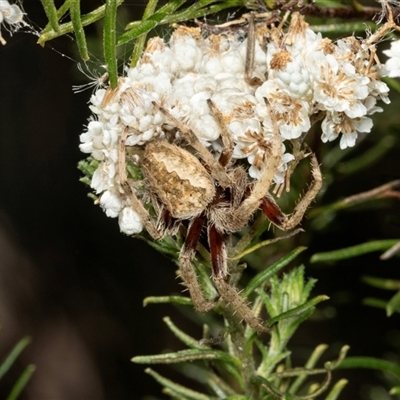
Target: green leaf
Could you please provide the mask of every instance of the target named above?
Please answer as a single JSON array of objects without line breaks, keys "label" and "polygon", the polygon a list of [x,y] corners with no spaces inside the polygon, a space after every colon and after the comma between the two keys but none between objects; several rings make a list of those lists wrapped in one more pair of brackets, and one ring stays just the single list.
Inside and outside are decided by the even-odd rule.
[{"label": "green leaf", "polygon": [[[87,47],[85,35],[81,18],[80,5],[80,0],[70,0],[70,10],[71,20],[73,27],[78,48],[81,58],[85,61],[89,60],[89,55]],[[60,29],[55,32],[60,33]]]},{"label": "green leaf", "polygon": [[245,298],[249,296],[254,290],[263,285],[273,276],[280,270],[289,264],[293,260],[302,252],[307,249],[305,247],[299,247],[288,254],[283,257],[272,264],[267,268],[261,272],[257,274],[254,278],[252,278],[244,290],[242,294]]},{"label": "green leaf", "polygon": [[197,349],[189,349],[171,353],[167,353],[154,355],[140,356],[133,357],[130,361],[141,364],[171,364],[189,362],[198,360],[203,361],[219,361],[222,367],[228,372],[233,375],[239,385],[243,388],[243,383],[241,375],[239,371],[242,366],[242,364],[240,360],[223,351],[206,349],[205,350]]},{"label": "green leaf", "polygon": [[400,81],[399,83],[398,79],[385,77],[381,79],[389,85],[392,89],[397,91],[400,95]]},{"label": "green leaf", "polygon": [[295,317],[299,316],[313,308],[317,304],[321,302],[329,299],[329,297],[325,295],[321,295],[315,297],[312,299],[299,306],[291,309],[276,316],[268,320],[265,325],[268,326],[272,326],[278,322],[284,319]]},{"label": "green leaf", "polygon": [[110,84],[113,89],[117,87],[118,81],[117,59],[116,50],[116,28],[117,10],[118,4],[117,0],[106,0],[105,11],[104,25],[103,34],[103,40],[104,56],[106,64],[106,68],[109,75]]},{"label": "green leaf", "polygon": [[190,361],[201,360],[209,361],[210,360],[216,360],[233,365],[239,368],[241,367],[241,362],[238,358],[234,357],[227,353],[222,351],[216,350],[212,350],[190,349],[188,350],[184,350],[172,353],[166,353],[157,355],[139,356],[134,357],[130,360],[133,362],[143,364],[165,364],[178,363]]},{"label": "green leaf", "polygon": [[370,21],[364,21],[360,22],[345,22],[341,23],[337,22],[329,24],[319,25],[310,25],[310,29],[311,29],[315,32],[320,32],[325,34],[340,35],[351,32],[356,32],[365,33],[365,30],[369,27],[371,31],[375,31],[377,25]]},{"label": "green leaf", "polygon": [[388,361],[376,358],[370,357],[348,357],[341,362],[337,367],[337,369],[349,369],[358,368],[371,369],[375,369],[390,373],[395,375],[400,380],[400,367]]},{"label": "green leaf", "polygon": [[186,334],[186,333],[181,330],[174,324],[173,323],[169,317],[164,317],[163,320],[171,331],[173,332],[176,337],[189,347],[191,348],[198,349],[203,349],[207,347],[205,346],[200,344],[199,341]]},{"label": "green leaf", "polygon": [[[230,0],[222,2],[206,0],[202,0],[195,2],[195,4],[187,9],[175,14],[165,19],[165,23],[170,23],[168,24],[183,22],[189,20],[203,17],[207,15],[212,15],[217,13],[228,8],[242,7],[243,6],[249,7],[251,4],[248,2],[241,0]],[[217,4],[210,4],[215,3]]]},{"label": "green leaf", "polygon": [[400,394],[400,386],[396,386],[398,387],[394,387],[390,390],[389,394],[391,395],[395,395]]},{"label": "green leaf", "polygon": [[[375,200],[381,197],[388,197],[391,191],[392,191],[400,186],[400,180],[394,180],[373,189],[360,193],[345,198],[330,204],[321,207],[313,208],[309,213],[309,217],[315,218],[325,212],[324,219],[328,218],[328,222],[333,219],[334,215],[333,211],[347,209],[369,201]],[[334,155],[329,162],[329,157],[326,157],[327,160],[330,164],[338,162],[338,157]],[[393,246],[399,242],[397,241]],[[323,227],[322,223],[319,224]],[[333,153],[334,151],[330,152]]]},{"label": "green leaf", "polygon": [[178,394],[179,395],[184,396],[183,398],[191,400],[211,400],[215,399],[199,392],[189,389],[166,378],[162,376],[153,370],[148,368],[144,371],[153,377],[153,378],[163,386]]},{"label": "green leaf", "polygon": [[339,396],[346,385],[347,385],[348,381],[345,379],[341,379],[336,383],[328,395],[325,399],[326,400],[335,400],[339,398]]},{"label": "green leaf", "polygon": [[30,379],[35,370],[36,369],[34,365],[29,365],[29,366],[25,368],[25,369],[14,385],[9,395],[6,400],[17,400],[17,399],[24,388]]},{"label": "green leaf", "polygon": [[310,260],[312,263],[319,262],[336,261],[355,257],[372,252],[386,250],[398,243],[399,239],[393,239],[391,240],[380,240],[368,242],[350,247],[338,250],[327,252],[317,253],[312,256]]},{"label": "green leaf", "polygon": [[187,297],[181,296],[149,296],[151,297],[146,297],[143,301],[143,306],[147,306],[149,304],[159,304],[170,303],[184,305],[193,305],[193,303],[191,299]]},{"label": "green leaf", "polygon": [[[48,41],[64,35],[73,32],[74,28],[72,22],[68,22],[63,24],[59,25],[59,31],[55,32],[54,30],[46,31],[42,31],[37,43],[42,46]],[[83,27],[91,24],[103,18],[105,11],[105,5],[103,5],[89,13],[81,16],[81,23]],[[117,4],[121,4],[125,0],[117,0]]]},{"label": "green leaf", "polygon": [[273,384],[263,377],[261,376],[254,376],[253,378],[252,376],[252,381],[257,385],[265,389],[266,392],[273,397],[268,397],[268,399],[277,399],[281,400],[281,399],[285,398],[285,400],[291,400],[291,396],[287,397],[283,397],[283,395]]},{"label": "green leaf", "polygon": [[230,382],[228,383],[223,380],[218,374],[219,373],[208,372],[208,376],[206,380],[207,385],[218,397],[219,398],[223,399],[232,398],[236,397],[236,393]]},{"label": "green leaf", "polygon": [[12,366],[16,359],[25,348],[31,341],[30,337],[25,337],[19,341],[12,350],[3,362],[1,363],[0,368],[0,380],[10,368]]},{"label": "green leaf", "polygon": [[400,291],[399,291],[390,299],[386,306],[387,316],[389,317],[395,312],[400,312]]},{"label": "green leaf", "polygon": [[358,157],[356,157],[344,162],[341,162],[337,167],[338,172],[342,174],[353,174],[359,171],[363,170],[367,168],[371,168],[374,164],[385,156],[392,149],[395,144],[397,140],[394,136],[388,135],[383,137],[378,141],[377,141],[376,145],[364,152]]},{"label": "green leaf", "polygon": [[[130,65],[131,69],[132,68],[136,66],[137,62],[142,54],[147,37],[147,33],[141,35],[136,41],[132,55]],[[146,20],[147,19],[154,15],[154,12],[158,2],[158,0],[148,0],[147,5],[143,14],[142,20]]]},{"label": "green leaf", "polygon": [[368,298],[363,299],[362,303],[365,305],[386,310],[387,301],[380,299],[368,297]]},{"label": "green leaf", "polygon": [[351,347],[347,345],[343,345],[341,349],[338,358],[335,360],[326,362],[325,364],[325,368],[331,370],[336,369],[345,359],[350,348]]},{"label": "green leaf", "polygon": [[[309,370],[315,367],[316,364],[328,347],[328,345],[324,344],[320,344],[322,345],[317,346],[309,358],[304,366],[304,368]],[[309,376],[305,373],[303,373],[298,376],[295,381],[291,384],[289,389],[288,392],[292,394],[296,393],[307,378]]]},{"label": "green leaf", "polygon": [[[70,5],[70,0],[65,0],[65,1],[56,12],[57,24],[57,31],[56,29],[55,31],[50,22],[48,23],[41,33],[41,35],[52,30],[57,33],[60,31],[60,27],[58,23],[59,20],[69,11]],[[52,0],[43,0],[42,3],[43,5],[43,1],[50,2],[54,1]]]},{"label": "green leaf", "polygon": [[46,15],[49,21],[49,23],[51,27],[55,32],[59,32],[59,28],[57,10],[54,4],[53,0],[41,0],[42,5]]},{"label": "green leaf", "polygon": [[142,35],[147,33],[158,25],[162,23],[162,21],[167,15],[171,14],[185,2],[185,0],[172,0],[167,3],[164,7],[162,7],[149,18],[142,21],[138,21],[133,24],[129,24],[127,27],[128,30],[118,38],[117,44],[121,45],[128,42],[133,40]]},{"label": "green leaf", "polygon": [[374,287],[387,290],[399,290],[400,288],[400,281],[383,278],[379,278],[370,276],[362,276],[362,281]]}]

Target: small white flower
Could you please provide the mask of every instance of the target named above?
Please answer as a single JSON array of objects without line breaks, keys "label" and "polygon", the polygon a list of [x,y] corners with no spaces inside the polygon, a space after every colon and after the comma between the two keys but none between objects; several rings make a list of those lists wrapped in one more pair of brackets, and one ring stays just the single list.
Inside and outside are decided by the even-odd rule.
[{"label": "small white flower", "polygon": [[116,172],[116,167],[115,163],[109,161],[101,163],[94,173],[92,179],[91,183],[91,187],[95,190],[96,193],[100,193],[108,189],[113,186],[115,182]]},{"label": "small white flower", "polygon": [[295,139],[301,136],[302,133],[309,130],[311,125],[309,115],[310,107],[308,102],[296,97],[291,97],[291,92],[281,89],[275,81],[271,80],[266,82],[256,90],[256,97],[259,102],[256,108],[258,115],[262,118],[268,117],[268,110],[265,104],[265,99],[267,99],[276,122],[278,125],[281,136],[285,140]]},{"label": "small white flower", "polygon": [[88,131],[80,135],[80,139],[82,143],[79,147],[80,147],[81,151],[87,153],[91,153],[92,157],[99,161],[104,160],[106,157],[111,155],[112,151],[117,148],[118,138],[118,133],[113,129],[107,129],[104,124],[98,121],[91,121],[88,125]]},{"label": "small white flower", "polygon": [[119,213],[119,224],[121,232],[122,232],[128,235],[131,235],[139,233],[143,230],[143,225],[137,212],[130,207],[126,207]]},{"label": "small white flower", "polygon": [[197,70],[201,62],[203,55],[202,50],[198,47],[196,39],[190,35],[184,34],[178,30],[174,34],[171,39],[170,44],[170,48],[174,54],[174,58],[179,62],[179,69],[181,74],[191,72]]},{"label": "small white flower", "polygon": [[345,112],[349,117],[354,118],[364,116],[367,110],[361,101],[367,97],[369,92],[368,86],[369,78],[360,75],[355,72],[354,67],[349,64],[341,65],[332,54],[325,55],[322,52],[316,53],[314,59],[310,58],[310,62],[314,62],[316,64],[312,67],[314,87],[314,100],[318,103],[318,107],[322,110],[333,112]]},{"label": "small white flower", "polygon": [[220,58],[223,71],[228,73],[235,74],[239,74],[244,73],[244,58],[240,51],[235,48],[231,48],[230,50],[226,52],[221,54]]},{"label": "small white flower", "polygon": [[23,21],[23,13],[19,6],[15,5],[17,4],[10,5],[8,1],[4,0],[0,0],[0,24],[4,21],[8,23],[9,24],[17,24]]},{"label": "small white flower", "polygon": [[311,90],[312,90],[310,74],[308,70],[303,64],[301,57],[294,58],[294,55],[287,51],[276,52],[271,62],[271,69],[277,85],[293,97],[310,100]]},{"label": "small white flower", "polygon": [[[23,20],[24,14],[20,7],[15,4],[10,5],[8,1],[4,0],[0,0],[0,25],[6,23],[9,25],[5,28],[11,33],[16,31],[22,26],[27,25]],[[0,42],[4,45],[7,43],[0,33]]]},{"label": "small white flower", "polygon": [[389,57],[384,66],[385,75],[389,75],[388,76],[393,78],[398,77],[400,77],[400,40],[395,41],[391,42],[391,48],[387,50],[384,50],[383,53]]},{"label": "small white flower", "polygon": [[100,198],[99,202],[101,206],[104,210],[107,216],[112,218],[116,218],[119,214],[123,207],[123,204],[120,197],[110,190],[108,190],[104,192]]},{"label": "small white flower", "polygon": [[322,122],[321,126],[323,131],[321,138],[324,143],[335,140],[341,132],[342,134],[340,141],[340,148],[343,149],[354,146],[359,132],[367,133],[371,130],[373,123],[371,119],[367,117],[363,117],[352,119],[348,117],[345,113],[331,113],[327,112],[326,116]]},{"label": "small white flower", "polygon": [[376,79],[372,79],[369,85],[369,96],[372,96],[379,100],[381,100],[386,104],[390,104],[389,93],[389,88],[387,84],[386,83]]}]

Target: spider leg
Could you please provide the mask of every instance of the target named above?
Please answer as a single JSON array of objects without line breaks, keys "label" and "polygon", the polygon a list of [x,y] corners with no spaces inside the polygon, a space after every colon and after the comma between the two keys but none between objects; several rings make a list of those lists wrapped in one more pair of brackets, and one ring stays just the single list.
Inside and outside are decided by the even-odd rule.
[{"label": "spider leg", "polygon": [[181,132],[192,147],[197,151],[200,156],[204,161],[210,168],[210,172],[213,178],[217,180],[220,185],[225,188],[231,186],[231,181],[224,168],[213,156],[208,150],[201,142],[193,131],[176,118],[167,110],[155,102],[153,100],[153,105],[161,111],[176,127]]},{"label": "spider leg", "polygon": [[311,169],[313,180],[307,192],[301,200],[296,206],[291,216],[289,217],[283,213],[273,198],[268,193],[263,199],[260,206],[266,216],[274,225],[283,230],[289,230],[299,225],[306,211],[311,203],[315,198],[322,186],[322,177],[318,162],[314,153],[311,153]]},{"label": "spider leg", "polygon": [[195,255],[196,248],[206,217],[202,215],[193,220],[189,226],[185,242],[181,250],[179,257],[180,271],[181,277],[189,291],[196,310],[202,312],[206,312],[214,307],[215,303],[206,300],[202,292],[194,269],[192,263],[192,261]]},{"label": "spider leg", "polygon": [[252,77],[253,67],[254,67],[255,49],[255,40],[256,42],[255,33],[255,17],[254,13],[249,13],[248,20],[248,26],[247,43],[245,65],[245,80],[249,85],[254,86],[260,86],[263,82],[257,77]]},{"label": "spider leg", "polygon": [[121,189],[131,204],[132,208],[138,213],[141,221],[144,226],[149,234],[155,239],[160,239],[163,235],[163,233],[157,229],[150,215],[143,205],[141,201],[137,197],[130,185],[127,178],[126,167],[126,161],[125,144],[127,135],[128,127],[123,132],[120,139],[119,143],[118,172],[120,184]]},{"label": "spider leg", "polygon": [[282,226],[285,222],[287,220],[287,216],[283,213],[274,199],[268,192],[267,194],[262,201],[260,207],[265,215],[268,219],[270,221],[275,225],[279,227],[283,227]]},{"label": "spider leg", "polygon": [[273,181],[273,179],[279,167],[281,160],[281,147],[282,141],[278,131],[278,127],[271,111],[268,101],[266,99],[266,106],[268,107],[273,126],[273,136],[270,145],[268,155],[266,158],[268,162],[265,162],[263,171],[260,178],[255,183],[250,194],[241,204],[237,209],[235,213],[236,218],[243,221],[243,226],[247,223],[251,215],[259,208],[261,203],[266,195]]},{"label": "spider leg", "polygon": [[168,209],[164,207],[161,207],[159,213],[159,217],[157,223],[157,231],[159,231],[163,232],[167,235],[171,235],[172,236],[176,235],[180,225],[180,221],[172,216]]},{"label": "spider leg", "polygon": [[230,161],[234,150],[234,143],[230,134],[227,128],[221,112],[214,104],[211,99],[208,99],[207,102],[212,112],[214,117],[218,123],[220,127],[221,132],[221,136],[224,148],[220,155],[219,160],[219,164],[226,167]]},{"label": "spider leg", "polygon": [[221,296],[246,322],[250,326],[258,332],[267,331],[269,330],[261,324],[259,319],[255,316],[245,301],[237,290],[226,282],[227,273],[226,250],[223,235],[214,225],[210,225],[208,235],[212,262],[213,280],[216,287]]},{"label": "spider leg", "polygon": [[280,224],[282,225],[277,224],[278,227],[284,230],[289,230],[300,224],[301,221],[306,211],[319,192],[322,186],[322,176],[318,161],[314,153],[310,153],[311,161],[311,172],[313,180],[308,190],[299,203],[295,207],[293,212],[290,217],[286,217],[284,221]]}]

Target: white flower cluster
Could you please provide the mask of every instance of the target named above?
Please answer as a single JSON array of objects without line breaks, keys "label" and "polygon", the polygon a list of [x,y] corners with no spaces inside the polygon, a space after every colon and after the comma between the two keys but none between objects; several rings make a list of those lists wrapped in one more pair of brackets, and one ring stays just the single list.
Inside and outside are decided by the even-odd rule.
[{"label": "white flower cluster", "polygon": [[282,184],[287,165],[295,156],[286,152],[285,141],[303,137],[315,121],[322,118],[322,141],[332,141],[341,134],[340,148],[354,146],[358,132],[369,132],[373,122],[366,116],[382,109],[374,105],[378,99],[388,102],[388,87],[380,81],[376,66],[370,64],[370,51],[361,42],[352,37],[334,43],[309,29],[299,16],[293,18],[287,34],[269,36],[278,38],[265,43],[265,30],[257,31],[254,52],[254,63],[250,74],[261,83],[256,86],[247,80],[245,68],[248,40],[233,32],[203,37],[200,29],[179,27],[174,33],[168,43],[158,37],[151,39],[137,66],[127,70],[125,77],[121,77],[117,89],[98,89],[91,98],[91,109],[95,116],[81,136],[80,149],[101,163],[92,178],[91,187],[100,195],[100,203],[109,217],[119,217],[120,229],[128,235],[142,231],[142,225],[138,216],[121,192],[118,172],[119,144],[124,134],[125,145],[131,150],[132,161],[140,165],[140,155],[144,145],[151,140],[168,140],[179,144],[183,135],[155,103],[192,130],[206,147],[217,156],[222,149],[221,128],[209,105],[208,99],[219,109],[234,143],[233,158],[247,160],[249,177],[257,179],[268,160],[268,152],[275,127],[279,129],[282,151],[281,164],[274,178],[276,184]]},{"label": "white flower cluster", "polygon": [[341,133],[340,144],[341,149],[354,146],[359,132],[371,132],[372,120],[366,116],[383,110],[376,106],[377,99],[389,104],[389,87],[379,79],[378,66],[370,63],[371,55],[367,45],[353,37],[339,40],[335,43],[306,27],[299,34],[291,36],[282,50],[282,43],[269,42],[266,51],[269,66],[268,78],[257,91],[259,96],[268,99],[280,127],[280,133],[284,139],[294,139],[308,131],[313,120],[322,117],[322,134],[321,138],[323,142],[334,141]]},{"label": "white flower cluster", "polygon": [[[13,32],[17,30],[22,26],[26,23],[23,21],[24,13],[18,5],[14,4],[10,5],[7,0],[0,0],[0,26],[5,25],[8,31]],[[5,39],[0,35],[0,40],[1,44],[5,45],[6,43]],[[9,25],[7,26],[4,24],[6,23]]]}]

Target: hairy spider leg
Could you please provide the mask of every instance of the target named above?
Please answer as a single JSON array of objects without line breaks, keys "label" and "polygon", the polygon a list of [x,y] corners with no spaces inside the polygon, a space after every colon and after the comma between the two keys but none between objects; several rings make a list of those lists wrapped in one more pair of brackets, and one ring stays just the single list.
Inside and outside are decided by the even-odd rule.
[{"label": "hairy spider leg", "polygon": [[248,19],[248,24],[247,45],[246,49],[245,70],[245,80],[249,85],[254,86],[260,86],[263,82],[257,77],[252,77],[253,67],[254,67],[255,49],[255,40],[256,42],[255,33],[255,26],[254,13],[250,13]]},{"label": "hairy spider leg", "polygon": [[306,211],[319,192],[322,186],[322,176],[318,161],[315,154],[311,152],[310,158],[312,181],[306,193],[302,198],[300,202],[296,205],[290,217],[285,220],[281,226],[277,226],[284,230],[289,230],[300,224],[301,221]]},{"label": "hairy spider leg", "polygon": [[210,224],[208,231],[208,238],[210,250],[212,265],[212,273],[213,279],[221,279],[225,280],[227,277],[227,258],[225,242],[223,233],[218,230],[214,224]]},{"label": "hairy spider leg", "polygon": [[268,193],[263,199],[260,206],[267,218],[275,225],[279,228],[286,231],[292,229],[301,223],[301,221],[304,215],[311,203],[315,198],[322,186],[322,176],[317,159],[314,153],[310,153],[311,161],[310,160],[311,166],[312,182],[306,193],[295,207],[292,214],[289,216],[283,213],[273,198]]},{"label": "hairy spider leg", "polygon": [[247,197],[236,210],[236,218],[240,219],[247,222],[251,215],[258,209],[269,190],[280,164],[282,156],[281,145],[281,140],[277,124],[274,120],[270,105],[267,99],[265,99],[266,106],[271,116],[273,127],[273,136],[269,148],[267,160],[264,164],[264,168],[259,179],[255,183],[250,193]]},{"label": "hairy spider leg", "polygon": [[162,207],[160,213],[160,215],[157,222],[157,231],[160,232],[164,232],[169,235],[175,235],[177,232],[179,228],[181,221],[173,217],[169,211],[166,207]]},{"label": "hairy spider leg", "polygon": [[196,248],[199,241],[202,229],[206,220],[204,213],[194,219],[189,225],[186,238],[179,255],[180,274],[189,291],[196,310],[202,312],[206,312],[210,310],[215,306],[215,302],[210,302],[205,299],[200,287],[192,262],[196,252]]},{"label": "hairy spider leg", "polygon": [[234,149],[234,143],[230,134],[227,128],[221,112],[216,106],[211,99],[208,99],[207,102],[214,117],[218,124],[220,128],[223,145],[223,149],[219,157],[218,162],[222,167],[226,167],[230,161],[232,157]]},{"label": "hairy spider leg", "polygon": [[139,215],[140,219],[145,227],[147,231],[153,238],[157,240],[162,237],[162,233],[158,231],[151,218],[148,212],[143,205],[136,196],[129,183],[127,178],[126,165],[126,161],[125,146],[128,130],[127,126],[122,133],[119,144],[118,172],[119,176],[120,186],[125,195],[130,202],[132,207]]},{"label": "hairy spider leg", "polygon": [[212,275],[213,281],[221,297],[233,308],[248,325],[259,332],[268,331],[268,328],[262,325],[260,321],[253,313],[246,302],[235,288],[225,281],[227,277],[226,253],[224,237],[223,233],[218,230],[214,224],[209,226],[208,235],[212,264]]},{"label": "hairy spider leg", "polygon": [[286,216],[281,210],[271,195],[267,194],[262,201],[260,207],[265,215],[268,219],[270,221],[275,225],[279,227],[281,227],[287,218]]},{"label": "hairy spider leg", "polygon": [[191,129],[187,127],[178,119],[173,116],[169,111],[165,109],[156,102],[153,101],[153,105],[159,109],[176,127],[184,136],[188,142],[198,153],[203,160],[210,168],[210,173],[214,179],[218,181],[220,185],[226,188],[230,186],[231,182],[225,170],[221,164],[216,160],[214,158],[207,148],[203,145],[196,135]]}]

